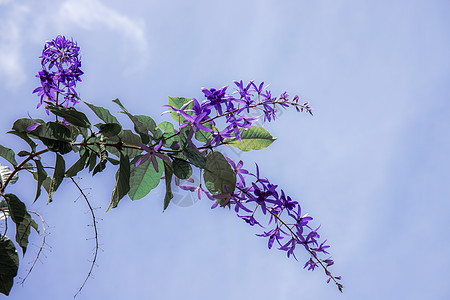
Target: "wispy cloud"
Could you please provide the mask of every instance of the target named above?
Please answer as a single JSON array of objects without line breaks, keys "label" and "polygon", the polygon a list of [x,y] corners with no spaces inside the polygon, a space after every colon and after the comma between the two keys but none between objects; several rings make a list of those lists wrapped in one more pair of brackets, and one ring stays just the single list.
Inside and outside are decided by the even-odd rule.
[{"label": "wispy cloud", "polygon": [[[8,88],[17,89],[26,80],[24,63],[21,58],[24,47],[29,43],[43,43],[43,37],[48,37],[48,32],[63,32],[67,29],[104,30],[109,30],[119,35],[124,40],[121,44],[130,46],[124,50],[132,53],[132,57],[140,56],[139,63],[133,64],[129,63],[124,71],[126,74],[133,73],[142,69],[148,60],[148,46],[145,33],[145,24],[143,20],[137,20],[109,7],[98,0],[68,0],[55,7],[55,3],[43,1],[38,4],[33,2],[18,3],[7,0],[0,0],[1,9],[0,14],[0,78]],[[49,12],[56,16],[64,16],[64,18],[48,18]],[[30,14],[35,10],[41,12],[38,14]]]},{"label": "wispy cloud", "polygon": [[[22,35],[27,16],[30,11],[28,7],[21,5],[13,5],[9,11],[5,15],[0,23],[0,77],[5,84],[10,88],[16,88],[25,80],[25,73],[21,61]],[[1,1],[0,4],[6,4],[8,1]]]},{"label": "wispy cloud", "polygon": [[129,40],[128,42],[138,53],[141,58],[140,65],[133,66],[126,71],[132,72],[136,69],[142,67],[142,62],[145,62],[148,58],[148,47],[145,35],[145,29],[144,22],[129,17],[103,4],[97,0],[70,0],[63,3],[59,9],[59,15],[67,16],[65,18],[60,20],[59,22],[72,25],[86,29],[98,28],[98,26],[103,26],[122,35],[125,38]]}]

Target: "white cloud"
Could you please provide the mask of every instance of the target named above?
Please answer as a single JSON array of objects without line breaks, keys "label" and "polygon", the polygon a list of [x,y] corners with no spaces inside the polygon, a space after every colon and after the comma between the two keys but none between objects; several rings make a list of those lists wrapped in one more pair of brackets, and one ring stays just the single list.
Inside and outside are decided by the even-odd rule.
[{"label": "white cloud", "polygon": [[[136,52],[132,56],[140,56],[139,64],[129,65],[125,72],[132,73],[143,68],[148,60],[148,46],[145,35],[145,22],[137,20],[123,14],[103,4],[97,0],[67,0],[55,9],[55,5],[50,1],[42,1],[36,7],[36,3],[20,4],[7,0],[0,0],[0,5],[3,5],[0,23],[0,78],[8,88],[17,89],[26,79],[24,62],[21,58],[23,48],[30,42],[44,43],[42,37],[47,37],[49,32],[60,31],[69,27],[90,30],[102,27],[119,34],[125,39],[124,45],[130,45],[124,50]],[[64,18],[47,18],[50,12],[57,16],[64,16]],[[30,11],[40,10],[40,14],[30,14]]]},{"label": "white cloud", "polygon": [[[144,22],[132,19],[111,8],[106,6],[97,0],[69,0],[62,4],[60,7],[58,15],[66,16],[58,22],[63,22],[62,26],[67,24],[71,25],[75,25],[85,29],[91,29],[98,25],[102,25],[111,30],[117,32],[129,40],[131,46],[138,51],[141,58],[139,66],[131,66],[136,69],[142,67],[142,62],[145,62],[148,58],[148,47],[145,35]],[[127,70],[129,72],[135,70]]]},{"label": "white cloud", "polygon": [[[21,60],[21,53],[23,29],[27,16],[30,11],[28,7],[21,5],[13,5],[0,24],[0,77],[4,83],[5,82],[8,87],[13,88],[18,87],[25,79],[25,73],[23,68],[23,64]],[[2,1],[0,4],[8,3],[6,1]]]}]

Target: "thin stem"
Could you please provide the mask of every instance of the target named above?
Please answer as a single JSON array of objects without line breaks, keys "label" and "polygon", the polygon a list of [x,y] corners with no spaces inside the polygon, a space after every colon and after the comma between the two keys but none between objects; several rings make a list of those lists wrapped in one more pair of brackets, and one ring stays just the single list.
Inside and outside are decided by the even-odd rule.
[{"label": "thin stem", "polygon": [[75,299],[78,294],[79,294],[85,285],[87,281],[91,276],[93,269],[95,265],[98,253],[99,246],[98,237],[97,223],[95,215],[92,207],[87,197],[81,188],[75,180],[71,177],[70,178],[75,185],[78,189],[85,200],[89,208],[92,218],[93,225],[95,237],[94,235],[95,243],[95,245],[94,256],[88,273],[80,288],[78,290],[74,296]]}]

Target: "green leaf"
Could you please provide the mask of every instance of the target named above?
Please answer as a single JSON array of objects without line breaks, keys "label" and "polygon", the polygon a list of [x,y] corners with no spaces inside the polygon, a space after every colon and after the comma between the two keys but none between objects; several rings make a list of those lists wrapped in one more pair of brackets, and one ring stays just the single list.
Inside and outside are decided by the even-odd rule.
[{"label": "green leaf", "polygon": [[191,177],[193,172],[192,169],[191,165],[186,161],[181,159],[175,158],[174,159],[172,162],[172,166],[174,171],[175,176],[176,176],[181,179],[187,179]]},{"label": "green leaf", "polygon": [[127,115],[130,119],[133,122],[135,131],[140,135],[142,142],[142,143],[147,144],[150,142],[150,136],[148,135],[148,131],[155,128],[150,126],[156,123],[150,117],[144,122],[143,118],[139,118],[131,114],[122,104],[119,100],[120,99],[116,99],[112,101],[117,104],[123,109],[123,113]]},{"label": "green leaf", "polygon": [[89,172],[91,172],[94,168],[96,164],[97,158],[97,153],[94,151],[93,150],[90,154],[89,160],[88,160],[87,164],[89,167]]},{"label": "green leaf", "polygon": [[87,160],[89,156],[89,152],[86,150],[80,158],[67,170],[65,176],[69,177],[73,177],[77,175],[77,173],[83,169],[85,169],[84,168],[86,164],[86,160]]},{"label": "green leaf", "polygon": [[[200,129],[199,131],[195,132],[194,136],[199,142],[206,143],[212,139],[212,133]],[[213,125],[212,125],[209,123],[204,123],[203,125],[208,128],[213,129]]]},{"label": "green leaf", "polygon": [[234,171],[231,166],[222,154],[218,151],[214,151],[209,153],[206,159],[206,167],[204,170],[204,179],[206,186],[210,192],[214,195],[218,194],[233,193],[235,189],[236,185],[236,176]]},{"label": "green leaf", "polygon": [[27,128],[36,123],[44,124],[45,122],[41,119],[34,119],[26,118],[22,118],[17,120],[13,123],[13,125],[12,129],[19,132],[27,132]]},{"label": "green leaf", "polygon": [[106,137],[111,137],[118,136],[122,130],[122,126],[120,124],[114,123],[109,123],[105,124],[100,124],[94,125],[99,128],[100,132],[101,133]]},{"label": "green leaf", "polygon": [[87,102],[83,100],[82,100],[97,116],[99,118],[105,122],[106,123],[113,123],[120,124],[116,118],[116,117],[111,114],[109,110],[102,107],[96,106]]},{"label": "green leaf", "polygon": [[175,131],[174,126],[172,123],[165,121],[158,125],[158,128],[163,130],[164,132],[163,137],[165,138],[172,137],[164,141],[165,145],[171,146],[173,143],[181,141],[178,135],[175,135]]},{"label": "green leaf", "polygon": [[6,200],[11,218],[16,225],[16,240],[18,244],[19,244],[23,251],[23,255],[25,254],[28,244],[28,237],[30,234],[30,229],[32,226],[32,219],[28,212],[27,212],[25,204],[18,199],[14,194],[5,194],[4,197]]},{"label": "green leaf", "polygon": [[66,154],[72,151],[72,147],[70,143],[72,141],[71,137],[72,135],[70,130],[65,126],[59,123],[55,122],[48,122],[45,124],[40,126],[31,132],[30,133],[37,136],[47,147],[50,151],[57,152],[62,154]]},{"label": "green leaf", "polygon": [[266,148],[276,140],[276,138],[272,137],[268,131],[263,128],[255,126],[241,133],[241,143],[236,138],[226,139],[225,142],[227,144],[237,148],[243,151],[258,150]]},{"label": "green leaf", "polygon": [[121,152],[120,157],[120,161],[118,170],[116,174],[116,181],[112,196],[111,202],[107,210],[108,211],[113,208],[117,207],[120,200],[129,192],[130,188],[130,164],[128,156],[124,155]]},{"label": "green leaf", "polygon": [[171,185],[172,178],[173,174],[173,170],[170,162],[164,160],[165,183],[166,185],[166,191],[164,199],[164,204],[163,211],[167,208],[173,198],[173,195]]},{"label": "green leaf", "polygon": [[65,172],[65,162],[62,156],[57,153],[56,155],[56,159],[55,166],[52,179],[50,185],[50,189],[48,193],[48,202],[49,204],[52,200],[52,196],[56,191],[62,182],[64,178]]},{"label": "green leaf", "polygon": [[38,160],[34,160],[36,165],[36,170],[33,174],[34,179],[37,181],[37,189],[35,198],[33,202],[34,203],[39,197],[41,193],[41,188],[42,184],[47,177],[47,174],[44,169],[41,162]]},{"label": "green leaf", "polygon": [[99,154],[100,152],[99,158],[99,162],[93,171],[93,177],[96,173],[101,172],[106,168],[106,167],[108,155],[108,151],[107,153],[106,148],[104,145],[100,144],[99,147]]},{"label": "green leaf", "polygon": [[146,115],[135,115],[134,117],[139,121],[140,121],[144,129],[152,133],[156,139],[157,137],[158,139],[157,135],[161,133],[161,131],[156,129],[156,122],[150,117]]},{"label": "green leaf", "polygon": [[17,274],[19,263],[19,257],[13,242],[7,237],[3,236],[0,240],[0,292],[8,296],[12,287],[14,282],[14,278]]},{"label": "green leaf", "polygon": [[15,155],[14,151],[8,148],[1,145],[0,146],[0,156],[4,158],[8,161],[14,166],[18,165],[15,159]]},{"label": "green leaf", "polygon": [[64,118],[67,122],[73,125],[85,128],[90,128],[91,125],[88,119],[85,114],[76,110],[75,108],[71,107],[57,106],[53,104],[50,104],[46,106],[48,110],[57,116]]},{"label": "green leaf", "polygon": [[207,158],[199,151],[195,149],[191,148],[186,148],[185,147],[184,152],[190,162],[194,165],[200,168],[204,169],[206,166],[207,162]]},{"label": "green leaf", "polygon": [[[173,106],[175,108],[179,109],[184,105],[190,101],[192,101],[192,99],[181,97],[170,97],[169,95],[169,105]],[[184,116],[180,114],[179,116],[174,112],[175,113],[170,113],[170,114],[174,120],[180,124],[184,122],[185,117]],[[191,102],[184,110],[188,115],[192,115],[193,113],[192,109],[195,103]],[[168,108],[171,110],[173,109]]]},{"label": "green leaf", "polygon": [[31,153],[27,151],[21,150],[23,151],[21,151],[18,153],[16,154],[20,157],[22,157],[29,156]]},{"label": "green leaf", "polygon": [[157,158],[159,172],[156,172],[150,158],[145,162],[137,167],[133,164],[131,165],[130,188],[128,194],[131,200],[136,200],[140,199],[144,197],[152,190],[157,187],[160,182],[161,178],[163,174],[163,163],[161,159]]},{"label": "green leaf", "polygon": [[[141,140],[139,136],[135,134],[130,130],[125,130],[124,129],[123,134],[121,139],[123,143],[127,145],[140,146]],[[122,152],[126,155],[131,158],[133,158],[138,155],[141,154],[142,150],[127,148],[123,148]]]},{"label": "green leaf", "polygon": [[22,132],[14,130],[10,130],[12,131],[8,131],[7,133],[16,135],[17,136],[24,140],[31,148],[31,149],[35,153],[37,144],[32,140],[31,139],[26,132]]}]

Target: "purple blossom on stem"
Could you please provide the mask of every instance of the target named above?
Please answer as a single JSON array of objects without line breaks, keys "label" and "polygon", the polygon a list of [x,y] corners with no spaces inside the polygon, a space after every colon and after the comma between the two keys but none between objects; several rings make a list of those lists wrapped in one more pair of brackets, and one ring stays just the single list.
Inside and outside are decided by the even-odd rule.
[{"label": "purple blossom on stem", "polygon": [[[43,102],[47,101],[54,102],[55,105],[74,106],[78,101],[78,95],[75,89],[77,81],[82,81],[80,77],[83,73],[81,70],[81,63],[79,55],[79,48],[76,42],[67,39],[59,34],[55,39],[46,43],[44,49],[40,58],[42,58],[41,63],[42,69],[36,76],[41,80],[41,85],[32,92],[37,94],[41,97],[37,107],[41,106]],[[65,100],[59,99],[59,95]]]},{"label": "purple blossom on stem", "polygon": [[139,159],[135,164],[136,167],[144,163],[149,159],[151,159],[151,161],[156,172],[159,172],[158,163],[156,159],[156,157],[167,161],[171,160],[166,156],[158,152],[157,151],[161,148],[162,142],[161,140],[154,148],[150,148],[147,146],[141,143],[140,145],[143,150],[147,151],[147,153],[140,158]]}]

